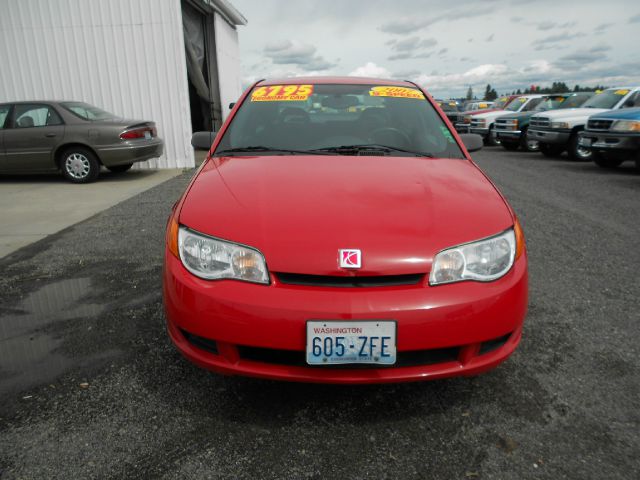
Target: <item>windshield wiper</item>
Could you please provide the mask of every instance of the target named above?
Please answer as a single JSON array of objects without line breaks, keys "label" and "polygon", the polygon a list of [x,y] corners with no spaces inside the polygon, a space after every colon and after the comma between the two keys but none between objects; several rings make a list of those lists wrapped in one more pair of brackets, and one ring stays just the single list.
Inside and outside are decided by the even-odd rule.
[{"label": "windshield wiper", "polygon": [[332,147],[327,147],[311,150],[313,152],[328,152],[340,154],[354,154],[363,151],[384,151],[388,153],[393,152],[401,152],[411,154],[415,156],[434,158],[434,155],[426,152],[422,152],[405,149],[392,146],[376,144],[361,144],[359,145],[347,145]]},{"label": "windshield wiper", "polygon": [[327,155],[328,153],[306,150],[300,150],[285,148],[278,148],[263,146],[247,146],[243,147],[238,147],[220,150],[214,152],[214,155],[233,153],[254,152],[281,152],[285,154],[287,153],[304,154]]}]

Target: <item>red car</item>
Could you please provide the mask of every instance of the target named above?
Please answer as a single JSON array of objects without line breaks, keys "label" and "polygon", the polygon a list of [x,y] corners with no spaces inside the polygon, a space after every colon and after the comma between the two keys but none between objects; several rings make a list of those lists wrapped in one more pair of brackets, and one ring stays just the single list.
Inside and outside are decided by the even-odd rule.
[{"label": "red car", "polygon": [[[333,77],[260,81],[246,91],[215,138],[208,157],[176,205],[167,225],[163,291],[169,335],[181,354],[197,365],[221,373],[306,382],[349,383],[399,382],[478,374],[503,362],[519,344],[527,305],[527,261],[522,230],[510,205],[467,154],[483,144],[477,135],[456,135],[431,97],[413,82]],[[196,133],[193,146],[204,147]]]}]

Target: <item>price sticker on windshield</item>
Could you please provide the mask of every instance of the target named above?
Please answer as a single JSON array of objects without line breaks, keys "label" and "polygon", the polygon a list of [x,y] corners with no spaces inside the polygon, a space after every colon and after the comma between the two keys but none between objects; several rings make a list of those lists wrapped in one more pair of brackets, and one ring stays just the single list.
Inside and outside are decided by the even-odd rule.
[{"label": "price sticker on windshield", "polygon": [[251,95],[251,101],[306,101],[313,92],[313,85],[272,85],[260,87],[254,90]]},{"label": "price sticker on windshield", "polygon": [[404,98],[419,99],[424,100],[425,98],[424,94],[419,90],[412,88],[407,87],[385,86],[375,86],[370,89],[369,95],[373,97],[389,97]]},{"label": "price sticker on windshield", "polygon": [[629,93],[629,90],[627,89],[620,89],[614,92],[617,95],[625,95]]}]

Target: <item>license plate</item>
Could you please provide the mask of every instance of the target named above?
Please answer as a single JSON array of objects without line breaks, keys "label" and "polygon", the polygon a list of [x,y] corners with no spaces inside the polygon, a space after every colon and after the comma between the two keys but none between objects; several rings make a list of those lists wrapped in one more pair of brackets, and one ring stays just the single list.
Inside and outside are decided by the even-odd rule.
[{"label": "license plate", "polygon": [[151,132],[147,131],[145,131],[144,134],[144,138],[147,139],[147,140],[152,138],[151,136]]},{"label": "license plate", "polygon": [[306,355],[307,363],[311,365],[363,364],[393,365],[396,361],[396,321],[385,321],[308,321],[306,325]]},{"label": "license plate", "polygon": [[590,138],[584,137],[580,137],[579,140],[579,144],[582,146],[591,146],[592,143],[592,139]]}]

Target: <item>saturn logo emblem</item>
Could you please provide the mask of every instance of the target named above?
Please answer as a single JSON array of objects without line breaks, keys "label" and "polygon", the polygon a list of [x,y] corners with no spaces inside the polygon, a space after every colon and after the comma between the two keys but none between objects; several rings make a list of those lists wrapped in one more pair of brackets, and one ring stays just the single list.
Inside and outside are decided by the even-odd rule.
[{"label": "saturn logo emblem", "polygon": [[339,266],[342,268],[361,268],[361,251],[357,249],[339,249]]}]

